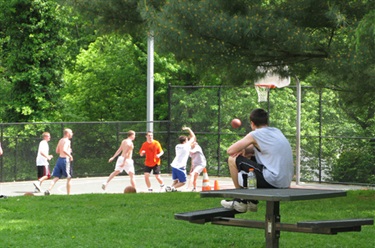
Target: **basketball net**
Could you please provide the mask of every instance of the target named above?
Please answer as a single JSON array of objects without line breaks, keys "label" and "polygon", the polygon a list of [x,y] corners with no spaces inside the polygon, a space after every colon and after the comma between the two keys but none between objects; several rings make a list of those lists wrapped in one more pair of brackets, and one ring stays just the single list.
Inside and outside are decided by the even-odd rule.
[{"label": "basketball net", "polygon": [[[258,96],[258,102],[267,102],[269,97],[269,92],[271,88],[275,88],[276,87],[280,88],[288,86],[290,83],[290,79],[289,77],[285,78],[282,78],[281,76],[274,72],[277,69],[272,67],[266,68],[262,66],[258,66],[257,71],[261,73],[265,73],[265,76],[254,83]],[[287,71],[287,66],[285,68]]]},{"label": "basketball net", "polygon": [[271,88],[275,88],[275,86],[273,85],[267,85],[259,84],[255,84],[255,86],[258,96],[258,102],[267,102],[268,100],[269,92]]}]

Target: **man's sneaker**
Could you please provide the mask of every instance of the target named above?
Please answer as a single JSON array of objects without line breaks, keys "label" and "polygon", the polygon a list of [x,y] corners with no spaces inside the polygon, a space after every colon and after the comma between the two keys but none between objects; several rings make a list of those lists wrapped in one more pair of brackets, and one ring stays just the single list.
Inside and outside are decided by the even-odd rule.
[{"label": "man's sneaker", "polygon": [[50,195],[49,189],[48,191],[47,189],[44,193],[44,195],[47,195],[45,196]]},{"label": "man's sneaker", "polygon": [[106,183],[102,183],[102,186],[101,186],[104,191],[106,188]]},{"label": "man's sneaker", "polygon": [[193,187],[192,192],[196,192],[196,188],[194,188]]},{"label": "man's sneaker", "polygon": [[153,190],[154,189],[150,188],[149,187],[148,192],[152,193],[150,192],[153,192]]},{"label": "man's sneaker", "polygon": [[233,209],[237,211],[238,212],[244,213],[248,211],[247,203],[240,202],[235,200],[236,201],[230,201],[222,200],[221,203],[222,206],[227,209]]},{"label": "man's sneaker", "polygon": [[247,210],[253,212],[257,212],[257,207],[258,205],[254,203],[249,201],[247,204]]},{"label": "man's sneaker", "polygon": [[38,182],[34,182],[33,184],[37,192],[41,192],[41,189],[39,183],[40,185],[39,180]]},{"label": "man's sneaker", "polygon": [[171,192],[177,192],[177,189],[176,188],[172,186],[171,188]]}]

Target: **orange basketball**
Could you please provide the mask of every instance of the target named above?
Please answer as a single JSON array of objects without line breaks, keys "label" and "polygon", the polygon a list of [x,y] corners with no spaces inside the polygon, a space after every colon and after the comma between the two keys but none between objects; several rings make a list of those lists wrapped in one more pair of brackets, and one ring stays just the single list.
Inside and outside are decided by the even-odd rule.
[{"label": "orange basketball", "polygon": [[136,193],[136,189],[132,186],[128,186],[124,189],[124,193]]},{"label": "orange basketball", "polygon": [[231,126],[234,128],[239,128],[241,125],[241,120],[237,118],[234,118],[231,122]]}]

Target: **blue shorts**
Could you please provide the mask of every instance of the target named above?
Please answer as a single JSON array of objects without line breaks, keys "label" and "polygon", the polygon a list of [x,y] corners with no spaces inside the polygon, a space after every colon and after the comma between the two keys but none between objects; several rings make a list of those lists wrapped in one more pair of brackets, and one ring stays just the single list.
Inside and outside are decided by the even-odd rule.
[{"label": "blue shorts", "polygon": [[176,168],[172,167],[172,180],[177,180],[182,183],[185,183],[187,180],[186,169],[185,167],[181,168]]},{"label": "blue shorts", "polygon": [[72,169],[71,164],[69,158],[63,158],[59,157],[53,170],[52,176],[60,178],[63,176],[67,178],[71,178],[72,176]]}]

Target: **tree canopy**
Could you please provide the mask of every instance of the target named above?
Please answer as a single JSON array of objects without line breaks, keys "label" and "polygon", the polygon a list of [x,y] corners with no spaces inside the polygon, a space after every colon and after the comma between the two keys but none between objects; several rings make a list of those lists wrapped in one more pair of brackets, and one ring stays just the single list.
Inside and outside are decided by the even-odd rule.
[{"label": "tree canopy", "polygon": [[36,1],[18,0],[16,1],[2,1],[0,7],[0,40],[2,47],[0,56],[2,71],[2,81],[4,86],[2,94],[9,96],[3,100],[2,104],[5,108],[4,112],[5,118],[9,121],[39,121],[43,120],[43,112],[58,110],[58,94],[61,87],[62,72],[64,61],[66,23],[57,4],[51,1]]},{"label": "tree canopy", "polygon": [[173,53],[177,59],[194,65],[198,74],[203,79],[208,75],[220,78],[222,84],[241,85],[252,85],[255,80],[264,75],[257,71],[258,66],[272,68],[282,75],[286,74],[315,86],[332,88],[338,91],[343,108],[347,109],[347,114],[358,121],[365,130],[372,122],[375,112],[373,104],[375,100],[375,17],[374,1],[370,0],[329,1],[325,0],[236,0],[232,1],[222,0],[169,0],[151,1],[129,0],[114,0],[107,2],[96,0],[85,0],[74,3],[79,9],[97,23],[103,32],[114,31],[128,32],[135,36],[146,39],[147,31],[152,30],[155,37],[156,52]]}]

